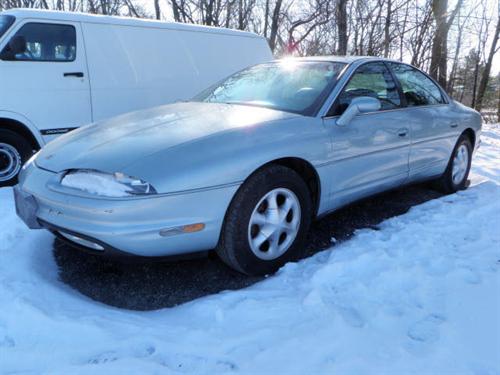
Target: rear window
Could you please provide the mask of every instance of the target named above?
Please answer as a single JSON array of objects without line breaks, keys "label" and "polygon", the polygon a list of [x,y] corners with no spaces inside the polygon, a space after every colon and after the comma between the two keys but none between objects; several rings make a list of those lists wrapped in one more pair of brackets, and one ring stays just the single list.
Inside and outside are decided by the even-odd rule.
[{"label": "rear window", "polygon": [[433,81],[424,74],[416,69],[410,66],[398,63],[389,62],[390,66],[400,83],[408,106],[422,106],[442,104],[445,103],[440,89]]},{"label": "rear window", "polygon": [[15,17],[8,15],[0,15],[0,39],[15,21]]}]

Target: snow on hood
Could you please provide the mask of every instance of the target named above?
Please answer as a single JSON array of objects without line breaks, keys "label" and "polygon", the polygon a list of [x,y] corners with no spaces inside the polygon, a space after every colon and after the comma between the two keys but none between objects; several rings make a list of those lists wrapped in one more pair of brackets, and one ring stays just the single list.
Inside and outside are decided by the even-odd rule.
[{"label": "snow on hood", "polygon": [[83,127],[58,138],[44,147],[37,158],[36,164],[45,169],[58,172],[68,169],[94,169],[112,173],[121,171],[124,167],[144,157],[180,144],[203,138],[227,130],[297,116],[292,114],[269,109],[238,105],[189,102],[191,103],[178,103],[135,112],[116,117],[106,121]]}]

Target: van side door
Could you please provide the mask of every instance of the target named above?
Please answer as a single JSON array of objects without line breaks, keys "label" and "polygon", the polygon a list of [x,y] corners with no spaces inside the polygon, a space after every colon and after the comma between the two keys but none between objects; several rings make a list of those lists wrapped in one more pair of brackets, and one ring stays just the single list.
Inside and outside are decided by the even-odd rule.
[{"label": "van side door", "polygon": [[2,86],[0,92],[1,109],[18,113],[25,117],[38,128],[46,141],[72,129],[91,122],[92,118],[89,81],[84,44],[80,23],[76,22],[61,22],[33,19],[26,19],[20,21],[5,39],[0,47],[0,70],[2,78]]}]

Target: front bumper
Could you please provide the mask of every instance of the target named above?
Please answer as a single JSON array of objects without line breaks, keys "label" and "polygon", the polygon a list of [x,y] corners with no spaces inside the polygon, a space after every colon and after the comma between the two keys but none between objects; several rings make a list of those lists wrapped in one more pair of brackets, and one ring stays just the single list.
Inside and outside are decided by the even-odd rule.
[{"label": "front bumper", "polygon": [[[20,183],[15,189],[17,213],[30,228],[45,227],[55,232],[60,232],[77,236],[83,239],[89,239],[105,248],[109,248],[140,256],[169,256],[202,251],[214,248],[217,244],[226,210],[239,185],[235,184],[217,188],[137,198],[109,199],[98,197],[88,197],[72,194],[71,190],[53,189],[50,186],[55,174],[31,164],[23,173]],[[195,223],[204,223],[204,230],[191,233],[179,233],[168,236],[161,236],[159,232]]]}]

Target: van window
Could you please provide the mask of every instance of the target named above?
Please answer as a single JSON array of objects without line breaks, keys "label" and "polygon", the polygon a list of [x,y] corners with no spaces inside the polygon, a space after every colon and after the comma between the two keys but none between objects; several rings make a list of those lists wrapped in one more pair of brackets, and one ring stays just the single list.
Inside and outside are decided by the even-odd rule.
[{"label": "van window", "polygon": [[441,91],[435,83],[423,73],[412,67],[407,65],[390,62],[390,67],[400,83],[408,106],[417,106],[443,104],[444,100]]},{"label": "van window", "polygon": [[0,15],[0,38],[2,37],[9,28],[14,22],[15,21],[15,17],[8,15]]},{"label": "van window", "polygon": [[[9,56],[9,60],[24,61],[53,62],[65,62],[74,61],[76,56],[76,31],[74,27],[70,25],[51,24],[41,23],[27,23],[15,34],[11,40],[17,39],[22,41],[25,45],[24,52],[14,54],[13,56]],[[6,46],[2,54],[8,56],[10,47]]]}]

